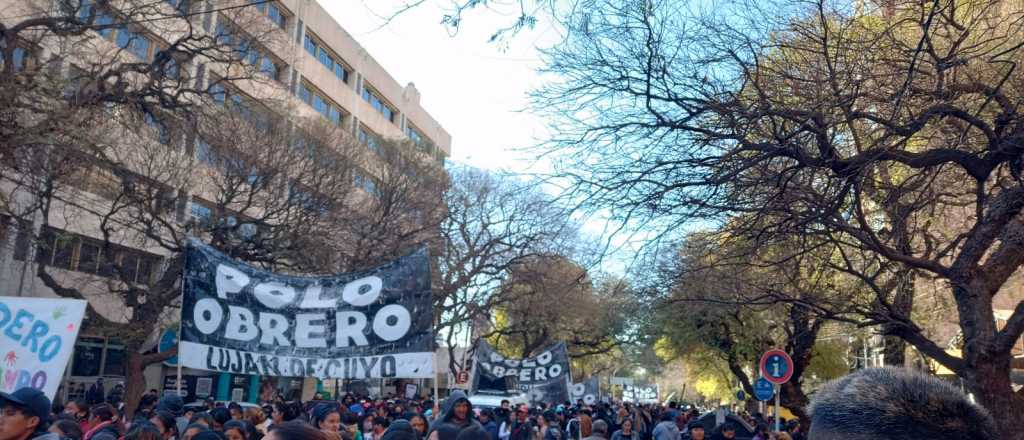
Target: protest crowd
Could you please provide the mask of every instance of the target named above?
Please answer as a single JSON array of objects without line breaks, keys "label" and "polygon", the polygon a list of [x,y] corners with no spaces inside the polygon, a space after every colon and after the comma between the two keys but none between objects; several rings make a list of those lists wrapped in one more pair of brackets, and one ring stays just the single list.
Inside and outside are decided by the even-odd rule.
[{"label": "protest crowd", "polygon": [[954,388],[932,378],[900,369],[876,368],[853,373],[824,387],[811,405],[813,430],[796,420],[784,421],[779,431],[771,430],[771,422],[760,414],[725,414],[722,409],[702,414],[695,408],[682,408],[676,402],[643,404],[604,399],[586,405],[583,399],[551,405],[541,403],[514,406],[506,399],[496,408],[474,408],[466,394],[458,389],[437,405],[426,396],[405,399],[390,395],[375,397],[347,394],[336,400],[325,399],[319,392],[311,401],[285,401],[280,397],[260,407],[206,400],[202,406],[186,405],[178,394],[172,393],[159,397],[154,389],[145,395],[135,415],[128,421],[118,405],[105,402],[92,405],[82,400],[53,404],[41,391],[27,386],[9,394],[0,392],[0,440],[510,440],[722,440],[735,439],[774,440],[956,438],[996,439],[991,418]]}]

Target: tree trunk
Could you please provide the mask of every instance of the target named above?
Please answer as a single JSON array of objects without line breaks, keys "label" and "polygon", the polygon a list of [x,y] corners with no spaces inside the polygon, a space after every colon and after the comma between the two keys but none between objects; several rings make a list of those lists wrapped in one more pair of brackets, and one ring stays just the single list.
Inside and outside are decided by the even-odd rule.
[{"label": "tree trunk", "polygon": [[968,360],[968,366],[965,370],[965,379],[970,389],[975,395],[979,403],[989,411],[997,423],[999,431],[1003,434],[1003,438],[1015,440],[1024,440],[1024,415],[1024,394],[1012,391],[1010,376],[1010,356],[1008,354],[995,358]]},{"label": "tree trunk", "polygon": [[1014,393],[1010,376],[1012,355],[1008,346],[1004,351],[997,348],[996,339],[997,329],[992,307],[991,296],[981,280],[971,284],[962,284],[953,286],[953,294],[957,304],[960,325],[964,338],[963,356],[964,364],[960,374],[979,403],[989,411],[997,423],[999,430],[1007,439],[1024,440],[1024,397],[1024,393]]},{"label": "tree trunk", "polygon": [[146,391],[146,386],[144,372],[146,365],[144,361],[145,356],[138,352],[137,348],[133,347],[132,348],[126,347],[126,381],[124,399],[124,407],[125,421],[127,422],[132,420],[140,402],[142,396]]},{"label": "tree trunk", "polygon": [[790,411],[800,420],[801,426],[806,427],[810,427],[810,419],[805,407],[809,404],[809,399],[802,389],[801,384],[794,381],[790,381],[780,387],[781,392],[780,401],[781,405]]},{"label": "tree trunk", "polygon": [[[913,270],[903,268],[895,275],[899,278],[891,302],[892,312],[910,321],[913,305],[915,282],[915,274]],[[907,344],[903,339],[897,336],[892,336],[888,328],[884,325],[882,333],[886,335],[883,340],[883,361],[885,365],[903,367],[906,361],[905,356]]]}]

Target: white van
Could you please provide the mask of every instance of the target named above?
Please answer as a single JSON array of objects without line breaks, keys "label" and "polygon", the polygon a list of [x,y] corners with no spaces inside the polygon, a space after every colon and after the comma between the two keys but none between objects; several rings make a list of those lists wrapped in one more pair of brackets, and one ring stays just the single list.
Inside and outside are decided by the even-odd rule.
[{"label": "white van", "polygon": [[507,394],[479,392],[469,397],[470,402],[475,410],[488,408],[489,409],[500,408],[502,400],[508,400],[511,404],[511,409],[521,405],[530,403],[528,397],[525,393],[515,394]]}]

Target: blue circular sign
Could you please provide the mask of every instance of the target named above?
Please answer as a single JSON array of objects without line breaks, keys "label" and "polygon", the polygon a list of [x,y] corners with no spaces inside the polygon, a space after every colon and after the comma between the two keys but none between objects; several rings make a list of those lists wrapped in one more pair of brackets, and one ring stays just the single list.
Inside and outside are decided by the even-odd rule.
[{"label": "blue circular sign", "polygon": [[743,390],[740,390],[736,392],[736,397],[738,401],[745,401],[746,399],[746,395],[744,391]]},{"label": "blue circular sign", "polygon": [[762,356],[760,363],[760,370],[763,377],[773,383],[780,384],[788,382],[791,378],[793,374],[793,362],[789,355],[783,351],[779,350],[770,350]]},{"label": "blue circular sign", "polygon": [[[171,329],[166,329],[161,335],[158,346],[158,352],[163,352],[168,351],[175,347],[178,343],[178,338],[175,330]],[[178,361],[177,356],[173,356],[164,361],[165,365],[172,366],[176,366]]]},{"label": "blue circular sign", "polygon": [[767,401],[771,399],[774,395],[774,384],[766,379],[762,377],[757,380],[754,384],[754,395],[757,400],[763,401]]}]

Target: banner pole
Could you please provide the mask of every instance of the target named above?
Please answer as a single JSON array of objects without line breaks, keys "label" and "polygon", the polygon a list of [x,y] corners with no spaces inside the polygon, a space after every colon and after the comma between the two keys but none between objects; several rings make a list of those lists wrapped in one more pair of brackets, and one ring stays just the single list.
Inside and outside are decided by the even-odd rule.
[{"label": "banner pole", "polygon": [[[180,345],[182,334],[183,321],[179,314],[179,328],[176,336],[178,340],[178,350],[176,366],[176,392],[179,397],[183,397],[181,392],[182,388],[182,358],[180,354]],[[185,280],[187,264],[189,242],[190,238],[186,237],[186,251],[182,263],[181,292],[182,312],[184,304]]]},{"label": "banner pole", "polygon": [[436,421],[440,416],[439,387],[439,372],[437,366],[437,351],[435,350],[433,361],[434,365],[433,391],[434,399],[434,412],[433,417]]}]

